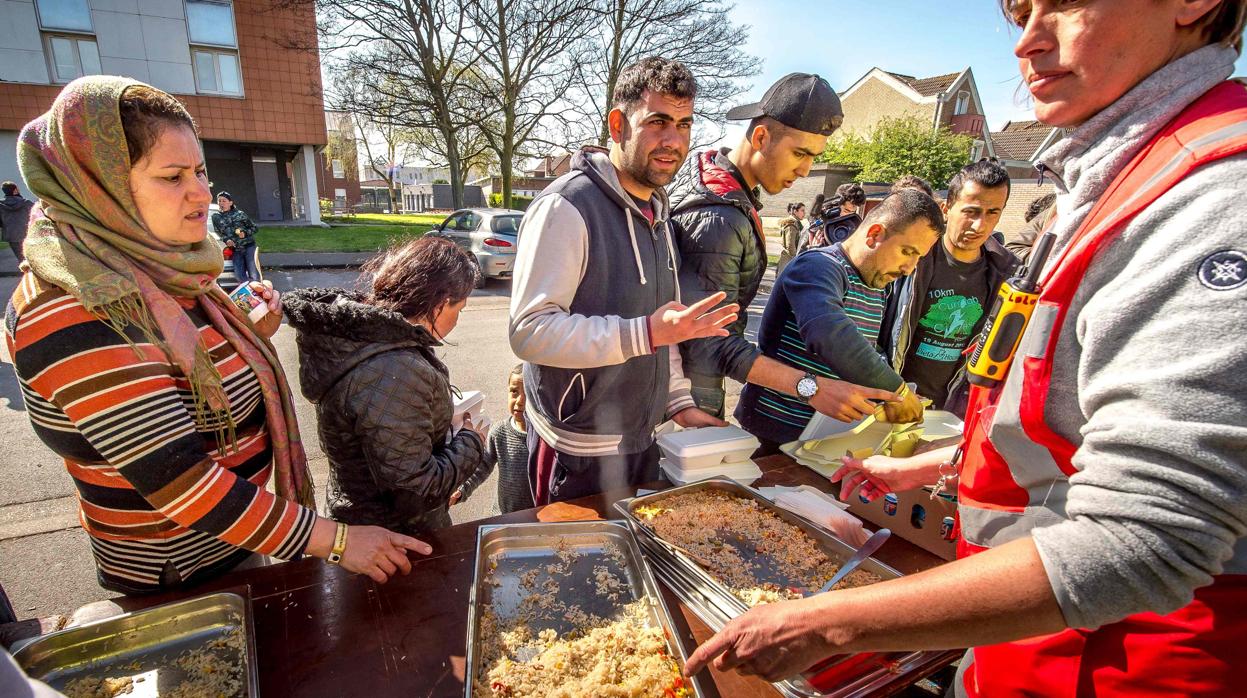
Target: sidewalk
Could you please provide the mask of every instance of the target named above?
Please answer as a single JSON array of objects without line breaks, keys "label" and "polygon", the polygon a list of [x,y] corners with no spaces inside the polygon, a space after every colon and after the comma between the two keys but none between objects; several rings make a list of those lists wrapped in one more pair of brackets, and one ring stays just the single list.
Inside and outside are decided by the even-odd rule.
[{"label": "sidewalk", "polygon": [[[281,269],[285,268],[302,269],[314,268],[327,269],[353,268],[361,265],[376,254],[375,252],[359,252],[355,253],[263,253],[261,259],[263,269]],[[0,276],[19,276],[18,263],[11,249],[5,247],[0,250]]]}]

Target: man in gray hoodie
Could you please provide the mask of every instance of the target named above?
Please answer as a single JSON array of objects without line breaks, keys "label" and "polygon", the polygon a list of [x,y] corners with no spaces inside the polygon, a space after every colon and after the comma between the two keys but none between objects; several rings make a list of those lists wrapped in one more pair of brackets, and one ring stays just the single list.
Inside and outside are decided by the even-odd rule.
[{"label": "man in gray hoodie", "polygon": [[618,81],[609,118],[611,149],[585,148],[573,156],[570,172],[554,182],[529,206],[520,228],[510,310],[510,344],[525,365],[524,378],[529,434],[530,482],[537,505],[651,481],[659,476],[653,430],[668,417],[686,427],[726,424],[695,407],[676,345],[684,340],[728,334],[724,327],[736,319],[738,305],[713,308],[725,298],[721,292],[687,307],[680,303],[677,256],[669,225],[669,205],[663,186],[670,182],[688,154],[696,88],[692,74],[680,63],[653,56],[623,70]]},{"label": "man in gray hoodie", "polygon": [[[826,655],[860,651],[971,647],[955,689],[960,696],[1241,696],[1243,649],[1247,644],[1247,353],[1241,330],[1247,305],[1247,136],[1247,90],[1231,81],[1247,11],[1245,0],[1005,0],[1003,6],[1021,30],[1015,52],[1040,120],[1070,132],[1041,156],[1041,170],[1058,188],[1054,251],[1043,272],[1044,291],[1001,386],[972,395],[959,491],[963,559],[914,577],[762,607],[736,619],[690,658],[689,672],[711,662],[772,678],[794,674]],[[915,487],[957,471],[921,456],[903,461],[845,464],[878,491]],[[1185,124],[1171,136],[1168,124]]]}]

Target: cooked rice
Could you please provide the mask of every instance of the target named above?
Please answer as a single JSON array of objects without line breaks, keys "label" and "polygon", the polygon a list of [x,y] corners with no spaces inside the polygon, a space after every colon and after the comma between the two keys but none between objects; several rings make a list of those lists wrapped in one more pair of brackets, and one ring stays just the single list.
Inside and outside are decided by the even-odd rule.
[{"label": "cooked rice", "polygon": [[[800,598],[817,591],[836,574],[840,564],[827,556],[815,541],[800,528],[783,520],[753,500],[710,489],[690,493],[678,494],[659,500],[652,506],[637,508],[638,518],[662,539],[681,548],[696,562],[749,606]],[[753,545],[759,555],[775,560],[776,570],[795,585],[786,587],[760,578],[761,568],[724,537],[734,536]],[[882,580],[877,575],[859,569],[851,573],[833,588],[842,589],[873,584]]]}]

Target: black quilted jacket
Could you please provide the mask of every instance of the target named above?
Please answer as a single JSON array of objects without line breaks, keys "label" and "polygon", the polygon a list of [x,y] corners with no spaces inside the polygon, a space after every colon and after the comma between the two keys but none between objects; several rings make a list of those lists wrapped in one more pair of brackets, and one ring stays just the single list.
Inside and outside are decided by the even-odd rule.
[{"label": "black quilted jacket", "polygon": [[415,536],[449,524],[448,499],[483,460],[483,445],[479,436],[465,428],[447,442],[453,408],[448,370],[433,352],[439,344],[424,328],[409,324],[399,314],[363,303],[360,295],[340,289],[308,289],[293,290],[283,296],[285,315],[297,332],[301,391],[317,408],[319,439],[331,467],[329,502],[332,517],[345,523],[378,525]]}]

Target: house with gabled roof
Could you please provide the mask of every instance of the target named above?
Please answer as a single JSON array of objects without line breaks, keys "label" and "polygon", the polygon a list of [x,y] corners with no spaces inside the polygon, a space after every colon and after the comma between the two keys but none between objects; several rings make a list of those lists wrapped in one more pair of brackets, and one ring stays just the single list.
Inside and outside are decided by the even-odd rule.
[{"label": "house with gabled roof", "polygon": [[1042,152],[1062,137],[1063,130],[1032,120],[1007,122],[1001,131],[991,132],[991,139],[995,155],[1008,170],[1012,179],[1028,179],[1036,177],[1035,163]]},{"label": "house with gabled roof", "polygon": [[955,133],[970,135],[976,140],[972,158],[993,154],[982,101],[970,67],[959,72],[927,77],[918,77],[888,71],[875,67],[839,95],[845,114],[841,132],[866,136],[880,119],[912,116],[931,123],[932,130],[945,127]]}]

